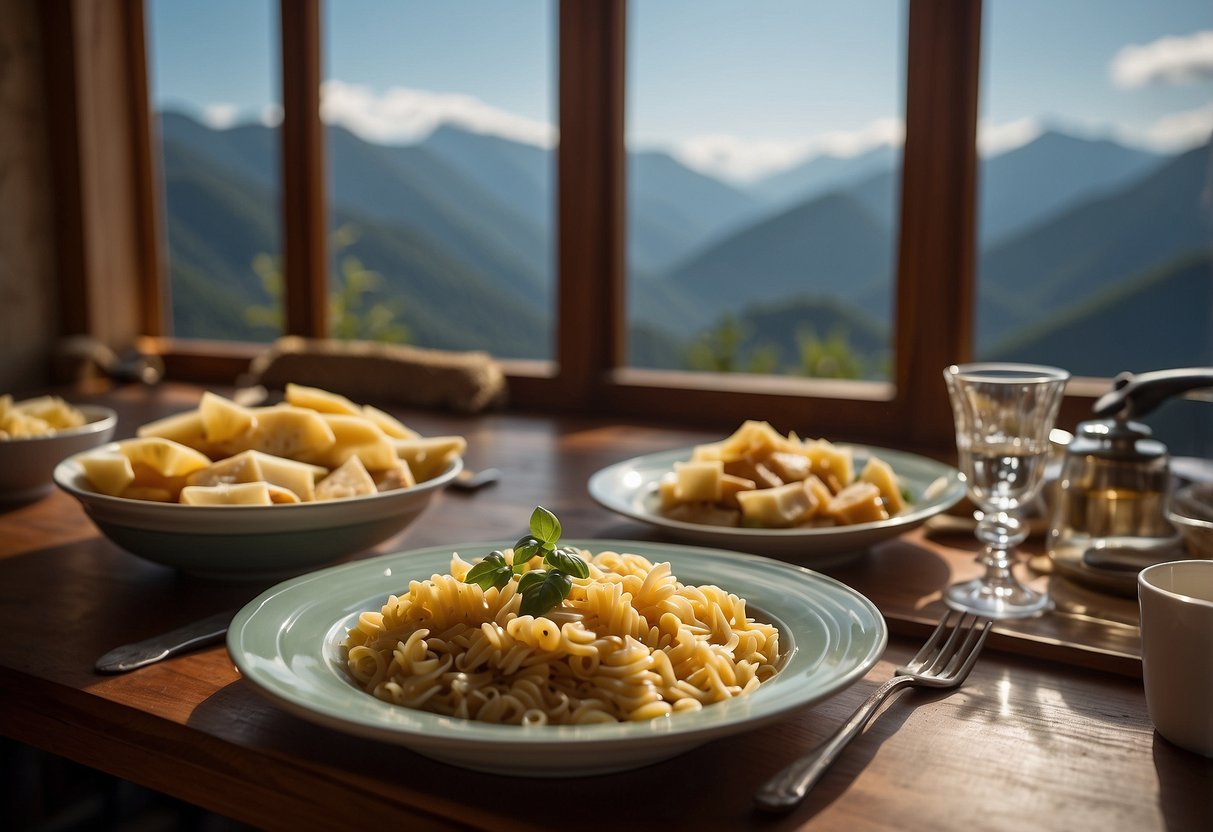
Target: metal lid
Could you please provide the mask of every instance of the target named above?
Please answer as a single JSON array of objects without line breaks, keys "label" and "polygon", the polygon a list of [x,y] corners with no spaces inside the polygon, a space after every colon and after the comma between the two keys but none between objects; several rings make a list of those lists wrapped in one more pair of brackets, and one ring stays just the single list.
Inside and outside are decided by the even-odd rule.
[{"label": "metal lid", "polygon": [[1127,462],[1153,460],[1167,455],[1166,446],[1160,441],[1152,438],[1151,428],[1144,424],[1117,418],[1091,420],[1080,423],[1077,427],[1075,439],[1067,448],[1070,455],[1090,455]]}]

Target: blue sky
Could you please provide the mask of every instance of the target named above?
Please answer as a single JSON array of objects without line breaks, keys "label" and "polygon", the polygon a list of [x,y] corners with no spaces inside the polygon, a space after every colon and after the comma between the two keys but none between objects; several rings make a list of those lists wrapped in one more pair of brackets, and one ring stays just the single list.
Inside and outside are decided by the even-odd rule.
[{"label": "blue sky", "polygon": [[[629,140],[634,146],[663,147],[700,169],[745,182],[823,151],[848,155],[900,139],[904,49],[904,4],[879,0],[839,3],[759,0],[638,0],[629,8]],[[982,143],[988,153],[1022,144],[1048,125],[1168,151],[1190,147],[1213,133],[1213,2],[1196,0],[986,0],[983,24]],[[443,120],[540,144],[554,138],[555,4],[550,0],[451,0],[447,2],[402,2],[398,0],[330,0],[324,5],[326,78],[324,115],[373,140],[402,143],[418,139]],[[216,126],[273,116],[277,93],[277,1],[213,0],[207,4],[151,0],[149,27],[153,95],[160,106],[190,110]]]}]

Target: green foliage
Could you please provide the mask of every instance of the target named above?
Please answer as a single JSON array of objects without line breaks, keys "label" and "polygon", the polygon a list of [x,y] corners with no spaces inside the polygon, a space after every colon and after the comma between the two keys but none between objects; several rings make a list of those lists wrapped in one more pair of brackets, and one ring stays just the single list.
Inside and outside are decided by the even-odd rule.
[{"label": "green foliage", "polygon": [[279,257],[264,253],[260,253],[255,256],[251,265],[265,293],[270,299],[270,303],[265,305],[248,305],[244,311],[244,321],[251,326],[261,328],[270,328],[277,332],[283,331],[283,312],[284,282]]},{"label": "green foliage", "polygon": [[725,314],[717,325],[690,344],[687,355],[688,367],[693,370],[723,373],[742,372],[760,374],[772,373],[778,368],[778,351],[768,345],[758,345],[743,353],[742,346],[749,336],[748,329],[731,314]]},{"label": "green foliage", "polygon": [[863,370],[862,361],[850,345],[847,329],[840,327],[835,328],[825,340],[820,339],[813,327],[809,327],[798,332],[798,340],[801,374],[814,378],[857,379],[862,377]]},{"label": "green foliage", "polygon": [[[404,303],[398,298],[375,302],[370,299],[384,285],[380,273],[365,268],[357,256],[347,255],[339,258],[339,267],[330,284],[328,317],[331,337],[341,340],[366,340],[393,343],[409,343],[413,340],[409,328],[399,320],[404,314]],[[282,331],[284,284],[280,257],[261,253],[254,257],[252,268],[270,301],[269,305],[249,305],[244,312],[244,321],[251,326]],[[347,223],[333,232],[332,245],[335,256],[358,240],[359,232],[355,226]]]}]

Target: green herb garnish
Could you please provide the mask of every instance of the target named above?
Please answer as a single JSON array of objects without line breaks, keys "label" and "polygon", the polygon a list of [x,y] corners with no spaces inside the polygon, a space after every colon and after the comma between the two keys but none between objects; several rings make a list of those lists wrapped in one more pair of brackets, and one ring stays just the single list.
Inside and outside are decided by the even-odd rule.
[{"label": "green herb garnish", "polygon": [[472,583],[477,584],[484,590],[494,587],[502,589],[514,575],[510,566],[506,561],[503,553],[495,550],[470,569],[464,583]]},{"label": "green herb garnish", "polygon": [[[519,578],[518,592],[521,597],[520,615],[540,616],[560,605],[572,589],[572,577],[585,578],[589,576],[588,564],[571,547],[557,548],[556,544],[562,533],[561,523],[553,513],[542,507],[536,507],[530,518],[530,534],[519,539],[513,548],[513,565],[508,564],[502,551],[492,552],[472,567],[465,578],[465,583],[475,583],[485,590],[491,587],[502,589],[515,577]],[[537,556],[542,557],[543,568],[528,570],[526,565]]]}]

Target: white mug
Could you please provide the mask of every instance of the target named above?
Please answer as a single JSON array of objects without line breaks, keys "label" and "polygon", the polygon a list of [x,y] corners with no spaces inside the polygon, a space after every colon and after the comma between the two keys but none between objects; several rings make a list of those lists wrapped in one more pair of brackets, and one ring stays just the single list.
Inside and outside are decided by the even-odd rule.
[{"label": "white mug", "polygon": [[1198,559],[1161,563],[1143,569],[1138,575],[1138,592],[1141,616],[1143,674],[1148,712],[1159,734],[1175,744],[1208,757],[1213,757],[1213,560]]}]

